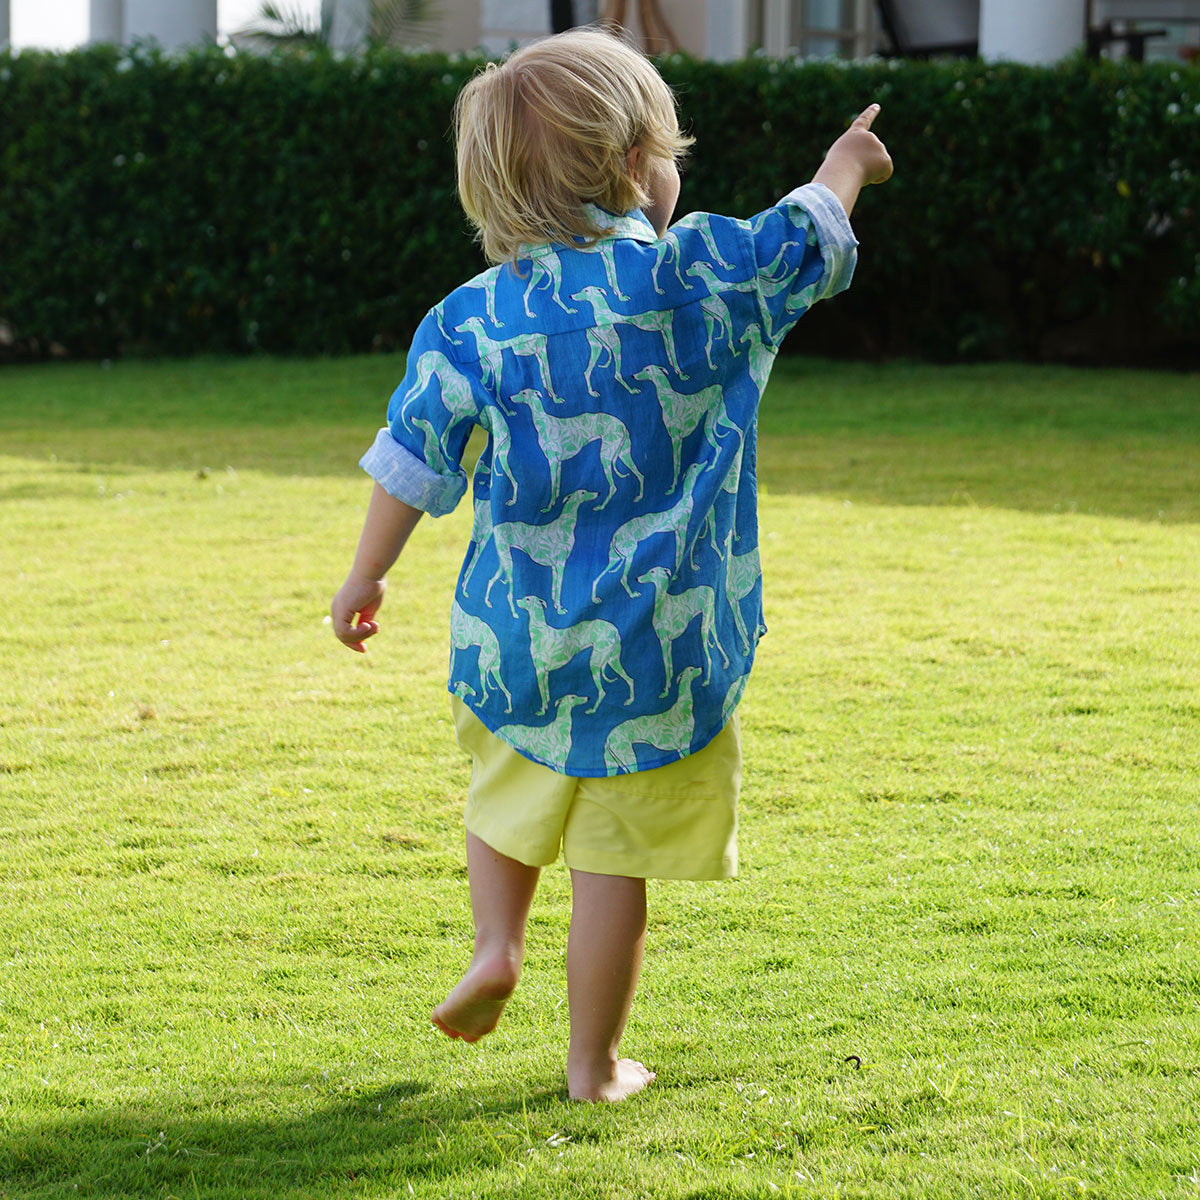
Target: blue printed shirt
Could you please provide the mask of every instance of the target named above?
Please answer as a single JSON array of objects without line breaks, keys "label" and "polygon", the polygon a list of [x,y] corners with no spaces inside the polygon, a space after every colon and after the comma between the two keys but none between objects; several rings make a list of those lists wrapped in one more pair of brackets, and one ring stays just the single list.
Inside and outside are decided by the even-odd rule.
[{"label": "blue printed shirt", "polygon": [[811,305],[848,287],[856,259],[856,241],[839,200],[823,185],[807,184],[748,221],[697,213],[676,222],[661,240],[640,211],[621,216],[590,210],[607,234],[593,246],[531,245],[517,264],[490,268],[446,297],[418,326],[387,420],[361,464],[390,494],[437,517],[454,509],[469,487],[462,461],[469,434],[478,425],[489,435],[472,475],[473,531],[452,604],[450,687],[497,736],[534,761],[575,777],[605,776],[661,766],[703,748],[725,725],[741,697],[764,626],[758,545],[755,460],[757,408],[775,355],[785,334]]}]

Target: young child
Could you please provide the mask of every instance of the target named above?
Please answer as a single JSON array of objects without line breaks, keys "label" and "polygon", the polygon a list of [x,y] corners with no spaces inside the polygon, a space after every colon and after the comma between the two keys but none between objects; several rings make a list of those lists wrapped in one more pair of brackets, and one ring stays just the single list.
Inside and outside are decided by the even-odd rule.
[{"label": "young child", "polygon": [[617,1052],[639,975],[646,924],[646,878],[718,879],[736,873],[736,810],[741,768],[736,711],[763,626],[756,512],[756,410],[781,339],[810,305],[849,286],[857,245],[847,219],[862,186],[890,177],[891,159],[869,128],[879,108],[874,104],[834,143],[813,181],[748,221],[697,213],[669,225],[679,191],[678,161],[691,141],[679,131],[673,95],[648,60],[609,33],[592,29],[549,37],[486,69],[461,92],[456,109],[459,196],[494,266],[445,297],[419,325],[384,427],[361,463],[376,482],[353,567],[331,604],[334,633],[356,652],[376,633],[386,577],[423,512],[439,516],[454,509],[468,486],[461,459],[474,426],[489,434],[473,476],[474,526],[452,607],[450,689],[459,742],[474,760],[466,811],[467,855],[475,937],[472,963],[431,1018],[449,1037],[475,1041],[494,1029],[519,976],[528,913],[540,871],[563,851],[574,889],[567,963],[570,1033],[566,1080],[572,1099],[615,1101],[637,1092],[656,1076]]}]

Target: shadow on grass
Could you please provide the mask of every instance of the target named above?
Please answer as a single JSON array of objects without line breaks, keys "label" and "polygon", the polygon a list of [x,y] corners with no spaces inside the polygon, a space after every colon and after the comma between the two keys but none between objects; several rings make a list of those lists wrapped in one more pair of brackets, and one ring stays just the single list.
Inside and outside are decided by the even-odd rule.
[{"label": "shadow on grass", "polygon": [[76,1111],[32,1124],[20,1132],[8,1132],[0,1144],[0,1196],[35,1198],[56,1196],[234,1196],[256,1200],[299,1200],[319,1195],[403,1194],[405,1181],[437,1179],[515,1166],[532,1148],[546,1144],[544,1110],[562,1108],[567,1089],[464,1096],[430,1095],[428,1083],[404,1079],[387,1087],[340,1100],[299,1117],[236,1118],[144,1110]]},{"label": "shadow on grass", "polygon": [[[1194,484],[1200,465],[1200,445],[1163,439],[1129,441],[1050,435],[1045,437],[852,435],[828,433],[804,435],[763,435],[759,442],[758,470],[761,495],[811,496],[886,506],[993,508],[1040,514],[1082,513],[1169,524],[1200,522],[1200,494]],[[292,478],[345,478],[368,483],[356,463],[365,445],[346,431],[307,428],[290,430],[242,430],[242,442],[204,432],[150,430],[134,438],[127,432],[78,431],[49,444],[18,437],[5,440],[4,453],[26,457],[25,467],[10,481],[0,482],[0,502],[75,499],[99,503],[98,475],[112,492],[124,489],[123,476],[143,471],[182,471],[195,478],[197,488],[216,486],[228,472],[255,471]]]},{"label": "shadow on grass", "polygon": [[[1200,455],[1200,383],[1195,375],[998,365],[936,368],[909,364],[871,365],[791,358],[779,362],[761,409],[759,477],[767,494],[814,495],[882,505],[995,507],[1036,513],[1084,513],[1172,523],[1200,520],[1200,496],[1193,485]],[[388,394],[403,375],[402,357],[331,360],[231,360],[121,363],[107,372],[91,363],[7,370],[0,410],[0,444],[8,455],[57,464],[56,480],[42,489],[48,499],[74,471],[83,481],[98,473],[146,470],[206,474],[236,469],[291,476],[362,478],[356,462],[383,420]],[[20,480],[8,499],[37,499],[38,481]],[[477,431],[469,461],[483,444]]]},{"label": "shadow on grass", "polygon": [[1040,438],[944,436],[926,438],[879,436],[764,437],[760,443],[758,471],[760,494],[821,496],[861,504],[904,507],[999,509],[1036,514],[1086,514],[1168,524],[1200,522],[1200,497],[1194,482],[1200,467],[1200,446],[1160,441],[1093,440],[1058,434]]}]

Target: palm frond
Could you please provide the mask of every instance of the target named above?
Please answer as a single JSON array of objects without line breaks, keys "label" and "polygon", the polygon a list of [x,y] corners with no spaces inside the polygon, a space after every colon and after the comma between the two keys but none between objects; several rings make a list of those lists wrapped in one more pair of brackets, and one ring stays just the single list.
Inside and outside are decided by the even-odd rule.
[{"label": "palm frond", "polygon": [[371,42],[378,45],[395,45],[409,43],[428,33],[433,14],[431,0],[372,0],[369,36]]},{"label": "palm frond", "polygon": [[299,47],[329,44],[329,21],[326,6],[322,6],[321,15],[315,16],[305,7],[297,3],[285,3],[278,0],[264,0],[257,14],[244,26],[235,32],[235,36],[267,42],[273,44]]},{"label": "palm frond", "polygon": [[[246,41],[257,41],[271,45],[298,47],[329,45],[332,38],[334,6],[331,0],[323,0],[317,17],[306,6],[285,0],[263,0],[258,13],[244,26],[234,33],[235,38]],[[366,42],[378,46],[409,44],[429,36],[436,13],[433,0],[371,0],[366,28],[361,31]]]}]

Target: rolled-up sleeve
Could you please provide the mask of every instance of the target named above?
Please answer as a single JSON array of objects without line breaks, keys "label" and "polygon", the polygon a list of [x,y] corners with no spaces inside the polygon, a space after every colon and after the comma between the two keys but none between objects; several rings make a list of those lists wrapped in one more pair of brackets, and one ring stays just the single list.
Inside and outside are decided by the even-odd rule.
[{"label": "rolled-up sleeve", "polygon": [[379,431],[374,443],[360,461],[361,467],[392,496],[433,516],[445,515],[455,508],[467,489],[467,477],[461,463],[471,428],[478,422],[481,403],[478,380],[451,357],[434,312],[419,325],[408,356],[405,377],[388,404],[388,426]]},{"label": "rolled-up sleeve", "polygon": [[777,204],[748,222],[754,245],[766,340],[777,345],[805,311],[817,302],[835,295],[849,287],[856,266],[858,244],[843,206],[834,193],[823,184],[809,183],[788,193]]},{"label": "rolled-up sleeve", "polygon": [[392,496],[435,517],[448,514],[458,505],[468,485],[465,472],[460,471],[451,476],[439,474],[410,452],[392,436],[390,427],[379,429],[375,441],[358,464]]}]

